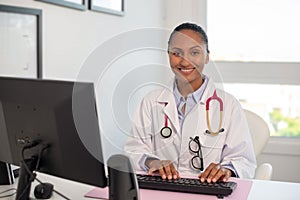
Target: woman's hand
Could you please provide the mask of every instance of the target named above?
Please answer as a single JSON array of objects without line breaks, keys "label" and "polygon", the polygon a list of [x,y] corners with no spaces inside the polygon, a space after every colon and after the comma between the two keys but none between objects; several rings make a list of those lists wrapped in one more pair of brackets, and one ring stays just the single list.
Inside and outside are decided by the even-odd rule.
[{"label": "woman's hand", "polygon": [[205,170],[205,171],[200,174],[199,177],[201,182],[203,182],[207,181],[208,183],[212,182],[216,182],[219,180],[225,182],[229,181],[228,180],[232,175],[232,171],[226,168],[222,167],[222,165],[218,163],[219,164],[213,163],[211,163]]},{"label": "woman's hand", "polygon": [[163,160],[151,159],[153,160],[148,160],[146,161],[146,165],[150,168],[148,174],[151,175],[155,172],[159,172],[162,179],[175,179],[179,178],[179,174],[178,172],[175,168],[173,164],[170,160]]}]

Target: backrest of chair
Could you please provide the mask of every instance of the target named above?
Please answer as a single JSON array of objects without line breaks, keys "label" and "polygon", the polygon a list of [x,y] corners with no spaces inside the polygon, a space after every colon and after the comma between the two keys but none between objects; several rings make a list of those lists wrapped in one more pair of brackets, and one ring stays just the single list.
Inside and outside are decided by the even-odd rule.
[{"label": "backrest of chair", "polygon": [[243,109],[246,116],[248,124],[252,139],[255,155],[256,157],[261,153],[267,142],[269,138],[270,134],[269,128],[266,122],[259,116],[253,112],[248,110]]}]

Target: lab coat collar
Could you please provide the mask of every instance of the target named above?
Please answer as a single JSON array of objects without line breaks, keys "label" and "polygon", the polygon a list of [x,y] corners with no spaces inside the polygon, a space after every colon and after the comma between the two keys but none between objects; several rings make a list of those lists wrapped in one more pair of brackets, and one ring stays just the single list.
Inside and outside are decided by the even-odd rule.
[{"label": "lab coat collar", "polygon": [[200,100],[201,105],[202,104],[205,104],[207,99],[213,95],[213,94],[216,89],[216,88],[212,79],[206,76],[208,80],[208,82],[203,94]]},{"label": "lab coat collar", "polygon": [[171,123],[172,123],[176,130],[176,132],[179,132],[180,130],[178,115],[177,111],[176,104],[173,92],[174,80],[173,80],[171,84],[170,84],[162,90],[161,94],[158,96],[157,101],[157,102],[165,105],[162,111],[167,115]]},{"label": "lab coat collar", "polygon": [[[160,95],[157,98],[157,102],[162,104],[165,105],[163,109],[163,111],[168,117],[171,123],[172,123],[178,133],[180,131],[180,127],[179,122],[177,109],[175,100],[173,92],[175,79],[167,85],[162,91]],[[212,96],[216,88],[212,79],[206,76],[208,80],[208,82],[203,94],[200,100],[200,104],[205,104],[207,99]]]}]

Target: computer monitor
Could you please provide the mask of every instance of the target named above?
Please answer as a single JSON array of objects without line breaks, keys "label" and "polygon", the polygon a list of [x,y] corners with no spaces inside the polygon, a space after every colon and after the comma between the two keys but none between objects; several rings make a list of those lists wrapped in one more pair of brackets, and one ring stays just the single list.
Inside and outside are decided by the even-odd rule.
[{"label": "computer monitor", "polygon": [[[101,144],[101,139],[93,84],[89,83],[53,80],[24,79],[4,77],[0,77],[0,161],[17,165],[26,160],[25,166],[21,165],[21,176],[24,171],[25,175],[19,178],[18,191],[25,190],[26,185],[31,183],[25,181],[29,179],[32,174],[28,173],[28,168],[32,171],[37,171],[63,178],[88,184],[101,187],[107,186],[107,178],[105,174]],[[24,184],[19,183],[25,180]]]}]

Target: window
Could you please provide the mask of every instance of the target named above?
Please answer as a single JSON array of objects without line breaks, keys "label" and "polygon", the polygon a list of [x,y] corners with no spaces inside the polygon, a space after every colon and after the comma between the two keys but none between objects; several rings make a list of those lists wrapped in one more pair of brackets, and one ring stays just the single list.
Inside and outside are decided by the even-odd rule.
[{"label": "window", "polygon": [[218,68],[222,77],[224,89],[238,98],[244,108],[254,111],[266,120],[269,125],[272,136],[295,136],[300,137],[300,56],[298,50],[300,47],[300,42],[299,38],[300,32],[299,22],[300,16],[300,0],[266,0],[262,1],[258,0],[229,0],[225,1],[221,0],[207,0],[207,31],[209,39],[209,44],[211,53],[210,57]]},{"label": "window", "polygon": [[265,84],[241,84],[243,83],[235,84],[230,83],[223,85],[225,90],[232,94],[239,99],[241,103],[243,108],[253,111],[258,114],[268,123],[270,130],[270,134],[273,136],[295,136],[300,137],[300,105],[299,101],[300,97],[300,86],[285,85]]},{"label": "window", "polygon": [[299,51],[300,47],[300,39],[299,41],[300,29],[299,23],[300,17],[300,0],[247,0],[207,0],[207,30],[211,48],[214,52],[214,60],[239,61],[288,62],[300,62],[300,57]]}]

